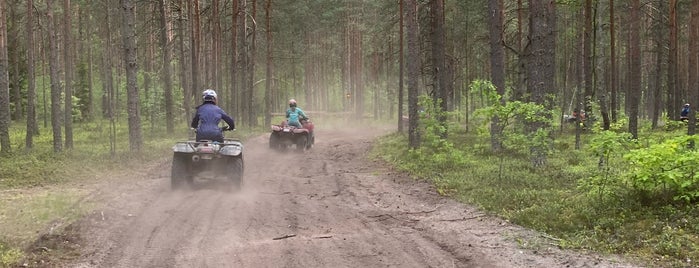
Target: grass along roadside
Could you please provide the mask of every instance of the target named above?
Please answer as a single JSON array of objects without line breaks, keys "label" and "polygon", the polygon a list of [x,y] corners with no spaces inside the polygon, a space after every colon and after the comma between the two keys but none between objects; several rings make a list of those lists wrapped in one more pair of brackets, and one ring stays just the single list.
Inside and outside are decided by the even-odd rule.
[{"label": "grass along roadside", "polygon": [[83,198],[88,195],[88,190],[84,188],[50,187],[43,187],[39,189],[17,190],[5,190],[1,192],[0,207],[0,239],[3,246],[0,246],[0,265],[8,266],[17,262],[24,257],[24,251],[40,236],[46,234],[50,235],[61,233],[65,227],[83,215],[93,207],[92,203],[83,202]]},{"label": "grass along roadside", "polygon": [[[639,259],[651,267],[692,267],[699,257],[699,207],[689,204],[656,205],[638,197],[636,193],[622,187],[613,187],[603,190],[590,190],[586,185],[595,175],[599,158],[584,150],[572,150],[560,144],[573,143],[562,136],[557,142],[559,147],[553,152],[546,167],[535,170],[526,156],[518,155],[496,155],[490,152],[487,137],[460,133],[450,133],[449,142],[455,146],[450,150],[431,152],[409,152],[405,135],[393,134],[380,139],[371,155],[417,177],[432,181],[441,195],[446,195],[465,203],[473,204],[488,212],[519,225],[537,230],[555,238],[559,247],[594,251],[602,253],[626,255],[634,259]],[[609,180],[615,180],[614,176],[623,176],[615,173]],[[614,165],[623,165],[617,161]]]},{"label": "grass along roadside", "polygon": [[169,151],[176,138],[165,135],[158,139],[151,138],[145,141],[143,152],[135,155],[123,149],[128,147],[128,140],[122,139],[117,140],[117,154],[111,154],[108,140],[96,138],[104,133],[96,132],[93,124],[84,124],[76,133],[75,145],[73,149],[58,153],[52,151],[50,133],[37,137],[34,150],[28,151],[18,145],[23,142],[24,133],[20,130],[13,131],[11,136],[15,150],[12,154],[0,157],[0,267],[11,266],[24,258],[26,253],[37,249],[28,248],[44,235],[60,235],[70,224],[90,211],[96,204],[89,203],[86,198],[99,183],[106,178],[105,174],[120,174],[162,159]]},{"label": "grass along roadside", "polygon": [[[154,163],[168,161],[171,156],[171,148],[176,141],[185,140],[190,134],[187,128],[180,129],[177,133],[166,133],[164,128],[155,129],[143,128],[144,144],[140,153],[132,153],[128,151],[128,130],[125,126],[117,126],[116,152],[112,154],[110,150],[109,135],[105,122],[75,124],[74,134],[74,148],[57,153],[53,152],[52,137],[50,130],[35,138],[35,147],[29,151],[23,148],[25,132],[19,124],[10,130],[13,152],[7,155],[0,156],[0,267],[10,266],[25,258],[25,254],[37,250],[30,247],[36,242],[52,235],[60,239],[62,233],[69,232],[70,224],[92,210],[97,204],[89,203],[89,195],[107,179],[118,178],[125,174],[150,166]],[[244,138],[260,133],[259,130],[227,132],[228,137]]]}]

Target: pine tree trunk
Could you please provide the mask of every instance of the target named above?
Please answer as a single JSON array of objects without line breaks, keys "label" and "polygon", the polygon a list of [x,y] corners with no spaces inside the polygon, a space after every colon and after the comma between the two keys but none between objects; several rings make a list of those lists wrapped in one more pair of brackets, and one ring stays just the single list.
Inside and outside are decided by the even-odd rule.
[{"label": "pine tree trunk", "polygon": [[204,89],[202,88],[200,78],[201,78],[200,71],[201,64],[200,57],[201,33],[200,13],[199,0],[195,0],[193,1],[189,1],[190,13],[190,24],[191,36],[190,40],[191,58],[191,86],[190,90],[191,96],[198,96]]},{"label": "pine tree trunk", "polygon": [[[699,103],[699,28],[699,1],[693,1],[691,8],[691,16],[690,20],[688,44],[689,49],[688,58],[689,56],[688,65],[688,78],[689,82],[688,91],[689,104],[694,103],[695,105]],[[692,112],[689,113],[688,132],[687,132],[689,136],[696,134],[696,124],[697,120],[695,111],[696,107],[692,107]],[[690,145],[694,147],[694,144]]]},{"label": "pine tree trunk", "polygon": [[611,122],[617,122],[618,118],[618,90],[617,81],[618,77],[617,72],[617,67],[616,44],[615,38],[616,40],[615,25],[614,0],[609,0],[610,24],[609,30],[610,38],[610,78],[611,100],[610,104],[611,106]]},{"label": "pine tree trunk", "polygon": [[679,93],[677,88],[678,78],[678,66],[677,33],[678,29],[677,22],[677,15],[676,11],[677,5],[677,0],[669,0],[669,26],[668,24],[669,32],[668,42],[669,46],[668,63],[668,71],[667,90],[666,95],[668,96],[666,102],[666,110],[668,114],[668,119],[673,120],[678,120],[680,115],[677,105],[679,97]]},{"label": "pine tree trunk", "polygon": [[629,31],[630,36],[629,41],[629,74],[630,76],[628,97],[629,101],[629,131],[632,135],[634,139],[638,139],[638,123],[639,95],[641,95],[641,57],[639,33],[640,33],[640,0],[632,0],[631,3],[630,18],[629,22],[630,26]]},{"label": "pine tree trunk", "polygon": [[[445,45],[444,12],[444,0],[431,0],[430,5],[431,3],[432,37],[432,55],[434,78],[434,87],[436,99],[440,100],[439,103],[435,103],[442,112],[446,112],[448,105],[447,101],[448,92],[450,91],[448,86],[449,82],[446,78],[448,73],[446,66]],[[446,121],[447,119],[445,115],[443,115],[436,118],[445,129],[447,126]],[[441,134],[442,138],[446,138],[447,131]]]},{"label": "pine tree trunk", "polygon": [[[597,55],[603,55],[606,47],[606,42],[599,42],[597,36],[600,35],[603,30],[601,25],[597,22],[599,18],[594,17],[594,23],[597,27],[594,31],[592,42],[593,45],[592,50],[593,56],[592,60],[593,64],[592,68],[593,74],[593,82],[595,86],[595,90],[600,108],[599,112],[602,119],[602,126],[604,130],[609,130],[611,126],[608,103],[608,92],[609,92],[605,86],[604,76],[600,74],[607,74],[604,70],[605,62],[601,56],[594,56]],[[595,1],[593,15],[600,14],[599,4]]]},{"label": "pine tree trunk", "polygon": [[405,19],[404,6],[405,0],[400,0],[399,13],[399,64],[398,90],[398,132],[403,132],[404,130],[403,108],[404,98],[404,68],[404,60],[405,56],[404,51],[404,17]]},{"label": "pine tree trunk", "polygon": [[8,67],[7,38],[6,1],[0,1],[0,153],[6,154],[11,152],[11,147],[9,135],[9,127],[11,122],[10,113],[9,76]]},{"label": "pine tree trunk", "polygon": [[180,70],[180,86],[183,92],[183,100],[182,107],[185,112],[186,121],[190,120],[192,116],[191,106],[192,102],[192,84],[190,84],[189,76],[191,65],[188,60],[187,50],[185,45],[187,36],[185,36],[186,22],[189,19],[185,17],[186,11],[184,8],[186,5],[184,0],[180,0],[179,3],[180,8],[178,11],[178,23],[179,25],[178,30],[179,40]]},{"label": "pine tree trunk", "polygon": [[271,18],[272,4],[272,0],[267,0],[266,5],[266,55],[267,53],[266,62],[266,71],[265,88],[264,105],[265,115],[264,122],[264,126],[268,126],[271,125],[271,115],[272,105],[271,100],[272,96],[273,74],[272,75],[273,67],[273,61],[272,30]]},{"label": "pine tree trunk", "polygon": [[420,139],[418,129],[418,80],[420,64],[417,13],[417,7],[416,0],[405,0],[405,6],[407,10],[406,18],[407,44],[408,49],[407,62],[408,105],[409,123],[409,146],[412,148],[418,148],[420,145]]},{"label": "pine tree trunk", "polygon": [[[504,18],[503,13],[503,4],[501,0],[488,0],[489,13],[490,51],[491,79],[496,89],[497,93],[501,96],[505,95],[505,84],[504,49],[502,45],[503,43],[503,23]],[[496,115],[491,120],[491,126],[490,130],[491,138],[491,146],[494,151],[499,151],[502,147],[500,135],[500,120]],[[504,104],[504,96],[500,102]]]},{"label": "pine tree trunk", "polygon": [[47,17],[46,28],[49,38],[49,63],[51,87],[51,121],[53,133],[53,144],[54,152],[59,152],[63,150],[62,139],[62,134],[61,119],[62,117],[60,103],[61,105],[61,92],[58,61],[58,48],[55,28],[55,21],[53,15],[53,0],[47,0]]},{"label": "pine tree trunk", "polygon": [[[657,20],[653,26],[653,34],[655,41],[655,47],[656,61],[654,66],[652,67],[654,75],[651,76],[651,84],[650,88],[653,94],[651,123],[653,129],[657,129],[662,109],[662,101],[663,99],[661,87],[662,75],[662,69],[665,53],[664,53],[667,40],[664,39],[665,37],[663,33],[664,27],[663,20]],[[654,10],[658,16],[665,16],[664,12],[666,9],[666,4],[667,0],[657,0],[657,9]]]},{"label": "pine tree trunk", "polygon": [[27,46],[26,50],[27,58],[27,111],[25,145],[26,149],[28,150],[33,148],[33,136],[38,134],[38,128],[36,114],[36,96],[35,73],[35,69],[34,64],[35,60],[34,47],[34,15],[33,0],[27,0],[26,29],[26,42]]},{"label": "pine tree trunk", "polygon": [[166,119],[165,117],[166,125],[166,129],[168,133],[172,133],[174,130],[174,117],[173,108],[174,104],[173,97],[172,70],[171,64],[172,58],[172,50],[170,46],[170,41],[169,37],[172,30],[168,21],[170,12],[168,0],[159,1],[161,17],[160,23],[161,29],[160,44],[162,52],[162,64],[161,78],[163,85]]},{"label": "pine tree trunk", "polygon": [[124,60],[126,71],[127,103],[130,151],[135,152],[140,152],[143,143],[141,129],[141,123],[139,103],[139,94],[137,84],[137,74],[138,70],[137,61],[136,33],[135,28],[135,8],[131,0],[121,0],[123,12],[123,30]]},{"label": "pine tree trunk", "polygon": [[247,75],[248,73],[246,91],[248,91],[246,100],[247,104],[248,112],[247,111],[249,126],[254,127],[258,127],[257,114],[257,110],[254,105],[255,95],[253,90],[254,86],[256,60],[257,40],[257,0],[252,0],[252,7],[251,18],[253,22],[250,27],[251,27],[251,36],[249,56],[247,68],[248,68]]},{"label": "pine tree trunk", "polygon": [[[555,86],[554,82],[555,72],[555,31],[556,27],[555,18],[555,4],[554,0],[544,1],[529,0],[530,14],[530,41],[527,60],[528,88],[532,96],[531,98],[532,102],[542,105],[549,110],[553,105],[548,95],[553,93]],[[531,147],[531,155],[532,165],[535,167],[543,166],[546,162],[546,145],[538,144]],[[529,125],[528,133],[533,134],[540,129],[548,129],[549,125],[544,122],[535,122]]]},{"label": "pine tree trunk", "polygon": [[[8,60],[9,84],[13,93],[11,97],[14,96],[14,115],[12,119],[19,122],[23,117],[24,107],[23,103],[24,99],[24,95],[22,92],[23,81],[20,77],[21,68],[20,57],[21,53],[17,53],[20,45],[19,30],[20,23],[10,23],[5,27],[8,27],[6,31],[7,34]],[[6,9],[9,14],[9,20],[12,22],[18,22],[21,20],[18,16],[17,7],[13,6],[19,3],[19,1],[9,1],[10,6]],[[10,52],[14,50],[14,54]],[[7,18],[8,14],[5,15]]]},{"label": "pine tree trunk", "polygon": [[65,79],[64,84],[65,90],[64,105],[65,103],[64,112],[65,148],[69,149],[73,148],[73,141],[72,112],[73,106],[72,102],[73,92],[73,64],[72,45],[71,21],[72,17],[71,15],[72,9],[70,0],[64,0],[63,5],[63,17],[64,29],[63,30],[64,52]]}]

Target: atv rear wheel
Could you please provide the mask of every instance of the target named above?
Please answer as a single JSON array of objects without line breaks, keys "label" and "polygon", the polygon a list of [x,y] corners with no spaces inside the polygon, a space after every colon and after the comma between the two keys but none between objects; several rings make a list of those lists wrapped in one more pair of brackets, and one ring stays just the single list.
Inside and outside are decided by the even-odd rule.
[{"label": "atv rear wheel", "polygon": [[269,141],[269,148],[272,149],[278,149],[280,145],[279,142],[279,136],[277,133],[273,132],[270,134]]},{"label": "atv rear wheel", "polygon": [[181,188],[184,182],[191,184],[192,183],[192,179],[189,173],[188,167],[189,159],[187,156],[188,155],[175,153],[173,155],[171,173],[171,189],[175,190]]},{"label": "atv rear wheel", "polygon": [[227,167],[228,177],[234,191],[238,191],[242,189],[243,182],[244,166],[242,155],[238,157],[231,157],[227,163]]},{"label": "atv rear wheel", "polygon": [[307,150],[311,149],[314,144],[314,135],[310,134],[309,135],[310,139],[309,140],[307,143],[306,148]]},{"label": "atv rear wheel", "polygon": [[297,152],[302,152],[305,150],[308,143],[308,140],[307,135],[303,135],[303,136],[298,137],[296,141],[296,148]]}]

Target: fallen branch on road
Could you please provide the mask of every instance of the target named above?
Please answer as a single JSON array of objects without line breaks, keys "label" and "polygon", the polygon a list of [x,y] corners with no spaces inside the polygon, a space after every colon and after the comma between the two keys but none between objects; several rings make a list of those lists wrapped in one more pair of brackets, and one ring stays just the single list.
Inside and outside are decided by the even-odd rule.
[{"label": "fallen branch on road", "polygon": [[330,235],[321,235],[323,236],[318,236],[312,238],[319,239],[331,238],[334,236]]},{"label": "fallen branch on road", "polygon": [[278,237],[273,238],[273,240],[278,240],[294,237],[297,235],[295,234],[288,234]]},{"label": "fallen branch on road", "polygon": [[463,221],[467,220],[476,219],[481,217],[484,215],[476,215],[478,216],[469,217],[465,217],[454,219],[442,219],[438,221]]},{"label": "fallen branch on road", "polygon": [[397,220],[407,222],[417,222],[421,220],[415,219],[401,219],[397,218],[392,215],[388,214],[382,214],[378,215],[371,215],[367,217],[374,218],[380,218],[384,217],[384,219],[378,219],[379,221],[384,220],[385,220],[385,217],[391,218]]}]

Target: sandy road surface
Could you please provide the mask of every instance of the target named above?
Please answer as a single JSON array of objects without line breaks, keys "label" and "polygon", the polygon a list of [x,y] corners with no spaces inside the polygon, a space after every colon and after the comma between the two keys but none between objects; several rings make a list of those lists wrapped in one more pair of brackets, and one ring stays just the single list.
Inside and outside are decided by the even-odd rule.
[{"label": "sandy road surface", "polygon": [[245,189],[234,194],[218,189],[220,185],[214,182],[202,182],[193,190],[172,192],[169,187],[169,163],[164,163],[116,185],[107,186],[95,195],[108,204],[83,220],[80,225],[82,245],[80,259],[65,265],[69,267],[622,267],[635,267],[605,258],[574,252],[557,250],[551,239],[485,215],[475,209],[436,195],[428,184],[409,179],[365,158],[373,138],[388,131],[374,128],[351,133],[319,129],[315,148],[305,153],[273,153],[267,147],[267,135],[249,140],[245,143]]}]

